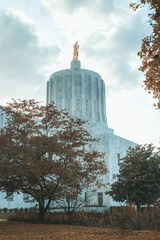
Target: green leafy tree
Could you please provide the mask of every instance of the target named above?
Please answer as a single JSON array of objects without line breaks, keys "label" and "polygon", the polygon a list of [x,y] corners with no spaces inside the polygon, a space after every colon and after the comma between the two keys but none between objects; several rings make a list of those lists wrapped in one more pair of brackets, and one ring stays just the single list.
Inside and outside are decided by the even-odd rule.
[{"label": "green leafy tree", "polygon": [[153,153],[154,148],[152,144],[147,145],[137,145],[136,147],[128,149],[126,157],[123,158],[121,164],[120,162],[120,166],[119,173],[114,177],[116,178],[115,182],[111,185],[111,189],[108,193],[115,201],[131,203],[134,203],[139,210],[140,205],[148,204],[149,205],[154,204],[156,200],[160,197],[160,157],[157,153]]},{"label": "green leafy tree", "polygon": [[145,77],[146,77],[144,81],[145,89],[146,90],[150,93],[152,93],[154,98],[158,100],[157,104],[154,105],[160,108],[160,1],[158,0],[140,0],[138,4],[134,3],[130,4],[130,5],[134,11],[146,5],[150,7],[150,11],[148,15],[150,24],[151,24],[152,28],[152,33],[148,36],[145,37],[142,41],[141,51],[138,54],[142,60],[142,64],[139,69],[140,71],[145,72]]},{"label": "green leafy tree", "polygon": [[85,187],[89,186],[94,182],[96,183],[99,176],[106,173],[106,168],[103,160],[104,154],[97,151],[92,150],[91,143],[95,141],[85,129],[85,123],[79,119],[74,119],[68,116],[66,112],[57,110],[53,104],[45,106],[41,105],[34,100],[14,101],[4,108],[2,108],[8,118],[5,126],[0,132],[0,183],[1,189],[9,193],[18,192],[30,195],[35,202],[39,205],[39,221],[44,222],[44,217],[52,201],[55,201],[66,197],[66,190],[71,187],[72,197],[76,198],[76,195],[81,193],[85,181]]}]

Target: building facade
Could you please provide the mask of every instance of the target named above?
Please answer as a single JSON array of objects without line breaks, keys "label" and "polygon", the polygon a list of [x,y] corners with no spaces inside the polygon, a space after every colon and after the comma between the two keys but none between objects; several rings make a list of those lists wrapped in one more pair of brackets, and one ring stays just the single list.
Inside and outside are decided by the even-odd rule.
[{"label": "building facade", "polygon": [[72,117],[76,117],[80,118],[85,121],[88,121],[87,129],[91,134],[94,138],[100,139],[99,143],[93,144],[93,148],[97,150],[105,153],[105,161],[108,171],[108,175],[103,177],[103,181],[106,187],[103,187],[96,192],[88,200],[88,205],[91,206],[89,210],[97,208],[102,207],[107,210],[111,205],[118,205],[112,199],[104,193],[109,189],[109,185],[113,182],[113,175],[117,173],[119,168],[120,159],[126,155],[126,151],[130,146],[133,147],[137,144],[114,134],[114,130],[108,127],[107,121],[106,110],[106,106],[105,85],[104,81],[98,73],[85,69],[81,69],[81,62],[78,60],[73,60],[71,63],[71,68],[59,71],[52,74],[47,84],[47,104],[54,102],[59,110],[66,109]]},{"label": "building facade", "polygon": [[[102,177],[106,187],[102,187],[95,192],[88,200],[88,206],[85,210],[99,210],[108,209],[110,206],[119,204],[111,200],[113,199],[104,193],[109,189],[109,185],[113,182],[113,174],[118,173],[120,159],[126,155],[126,150],[131,146],[133,147],[137,144],[114,134],[114,130],[108,127],[106,113],[106,107],[105,84],[100,75],[96,72],[85,69],[81,69],[81,62],[77,58],[71,62],[71,68],[53,73],[47,83],[47,94],[46,98],[47,104],[54,102],[59,110],[64,109],[73,117],[77,117],[89,122],[87,129],[94,138],[100,139],[99,143],[93,144],[93,148],[106,153],[104,158],[108,171],[108,175]],[[5,198],[6,194],[1,192],[0,193],[0,208],[22,208],[31,207],[34,205],[26,201],[25,195],[21,194],[14,194],[6,199]],[[5,121],[5,116],[0,109],[0,128],[3,128]],[[88,192],[84,192],[84,198],[87,197]]]}]

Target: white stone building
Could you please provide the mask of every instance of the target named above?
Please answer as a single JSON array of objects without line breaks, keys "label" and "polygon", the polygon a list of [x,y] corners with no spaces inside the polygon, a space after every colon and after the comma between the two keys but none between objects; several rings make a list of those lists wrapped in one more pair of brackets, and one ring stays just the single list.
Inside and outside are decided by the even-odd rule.
[{"label": "white stone building", "polygon": [[93,71],[85,69],[81,69],[81,62],[78,60],[73,60],[71,63],[71,68],[53,73],[47,83],[47,104],[53,101],[59,110],[66,109],[72,117],[77,117],[89,122],[87,129],[92,135],[95,138],[100,139],[99,143],[94,144],[94,149],[101,151],[106,153],[105,158],[106,165],[109,172],[108,175],[103,177],[103,180],[107,187],[99,189],[89,200],[89,205],[94,206],[93,209],[97,208],[98,206],[103,205],[103,208],[108,208],[112,205],[117,205],[117,203],[113,202],[112,198],[106,195],[105,193],[107,189],[106,188],[109,187],[108,183],[112,183],[113,179],[113,174],[118,173],[119,163],[120,159],[126,155],[126,150],[131,146],[133,147],[137,144],[114,134],[114,130],[108,127],[107,123],[106,110],[105,84],[103,80],[99,74]]},{"label": "white stone building", "polygon": [[[106,153],[105,158],[106,165],[109,172],[108,175],[103,177],[104,183],[108,186],[107,184],[113,182],[112,176],[118,172],[120,158],[124,157],[129,146],[134,146],[137,144],[114,134],[114,130],[108,127],[107,123],[106,112],[106,107],[105,84],[103,80],[99,74],[93,71],[85,69],[81,69],[81,64],[79,60],[73,60],[71,63],[71,68],[53,73],[47,83],[47,104],[54,102],[59,110],[66,109],[72,117],[78,117],[89,122],[88,130],[94,138],[100,139],[99,143],[94,144],[93,148]],[[93,207],[88,208],[88,210],[96,209],[101,210],[109,208],[112,205],[118,205],[109,196],[105,195],[105,191],[106,191],[108,187],[104,188],[98,189],[98,190],[89,200],[88,204]],[[30,207],[32,203],[26,203],[24,194],[19,195],[15,194],[7,199],[4,199],[6,193],[0,193],[0,208],[13,208]],[[1,129],[4,125],[5,118],[2,112],[0,112],[0,127]]]}]

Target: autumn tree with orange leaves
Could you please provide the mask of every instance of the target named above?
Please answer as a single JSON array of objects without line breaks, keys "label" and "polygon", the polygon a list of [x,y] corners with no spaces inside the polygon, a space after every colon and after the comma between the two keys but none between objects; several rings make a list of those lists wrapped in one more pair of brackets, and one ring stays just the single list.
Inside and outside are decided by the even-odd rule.
[{"label": "autumn tree with orange leaves", "polygon": [[84,128],[85,123],[79,119],[73,119],[64,111],[58,111],[53,104],[44,106],[33,100],[20,100],[11,102],[5,107],[1,107],[7,116],[7,120],[4,128],[0,130],[0,189],[8,193],[19,192],[30,195],[39,206],[39,221],[44,223],[44,217],[52,201],[65,198],[68,193],[68,189],[70,189],[70,196],[74,199],[81,193],[84,187],[88,187],[93,184],[102,184],[97,180],[101,175],[106,174],[106,168],[103,160],[104,154],[92,149],[90,144],[95,141]]},{"label": "autumn tree with orange leaves", "polygon": [[134,11],[146,5],[148,5],[150,9],[150,13],[148,14],[149,18],[150,24],[151,25],[153,30],[151,34],[151,35],[145,37],[142,41],[141,51],[138,54],[142,60],[142,64],[139,69],[140,70],[145,73],[145,78],[144,82],[145,88],[148,92],[153,94],[153,98],[154,98],[158,101],[154,105],[160,108],[160,0],[140,0],[139,4],[134,3],[130,4],[130,5]]}]

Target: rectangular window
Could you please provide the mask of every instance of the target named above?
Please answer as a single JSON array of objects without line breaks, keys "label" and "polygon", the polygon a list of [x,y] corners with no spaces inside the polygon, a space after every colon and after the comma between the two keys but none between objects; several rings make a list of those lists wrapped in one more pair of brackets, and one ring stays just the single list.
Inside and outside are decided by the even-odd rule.
[{"label": "rectangular window", "polygon": [[120,153],[117,153],[118,165],[120,164]]},{"label": "rectangular window", "polygon": [[98,194],[98,206],[103,206],[103,193],[101,192],[99,193]]},{"label": "rectangular window", "polygon": [[87,192],[85,192],[85,194],[84,199],[85,197],[84,201],[87,202]]},{"label": "rectangular window", "polygon": [[9,195],[8,196],[9,193],[6,194],[8,195],[6,199],[8,201],[13,201],[14,199],[13,193]]}]

